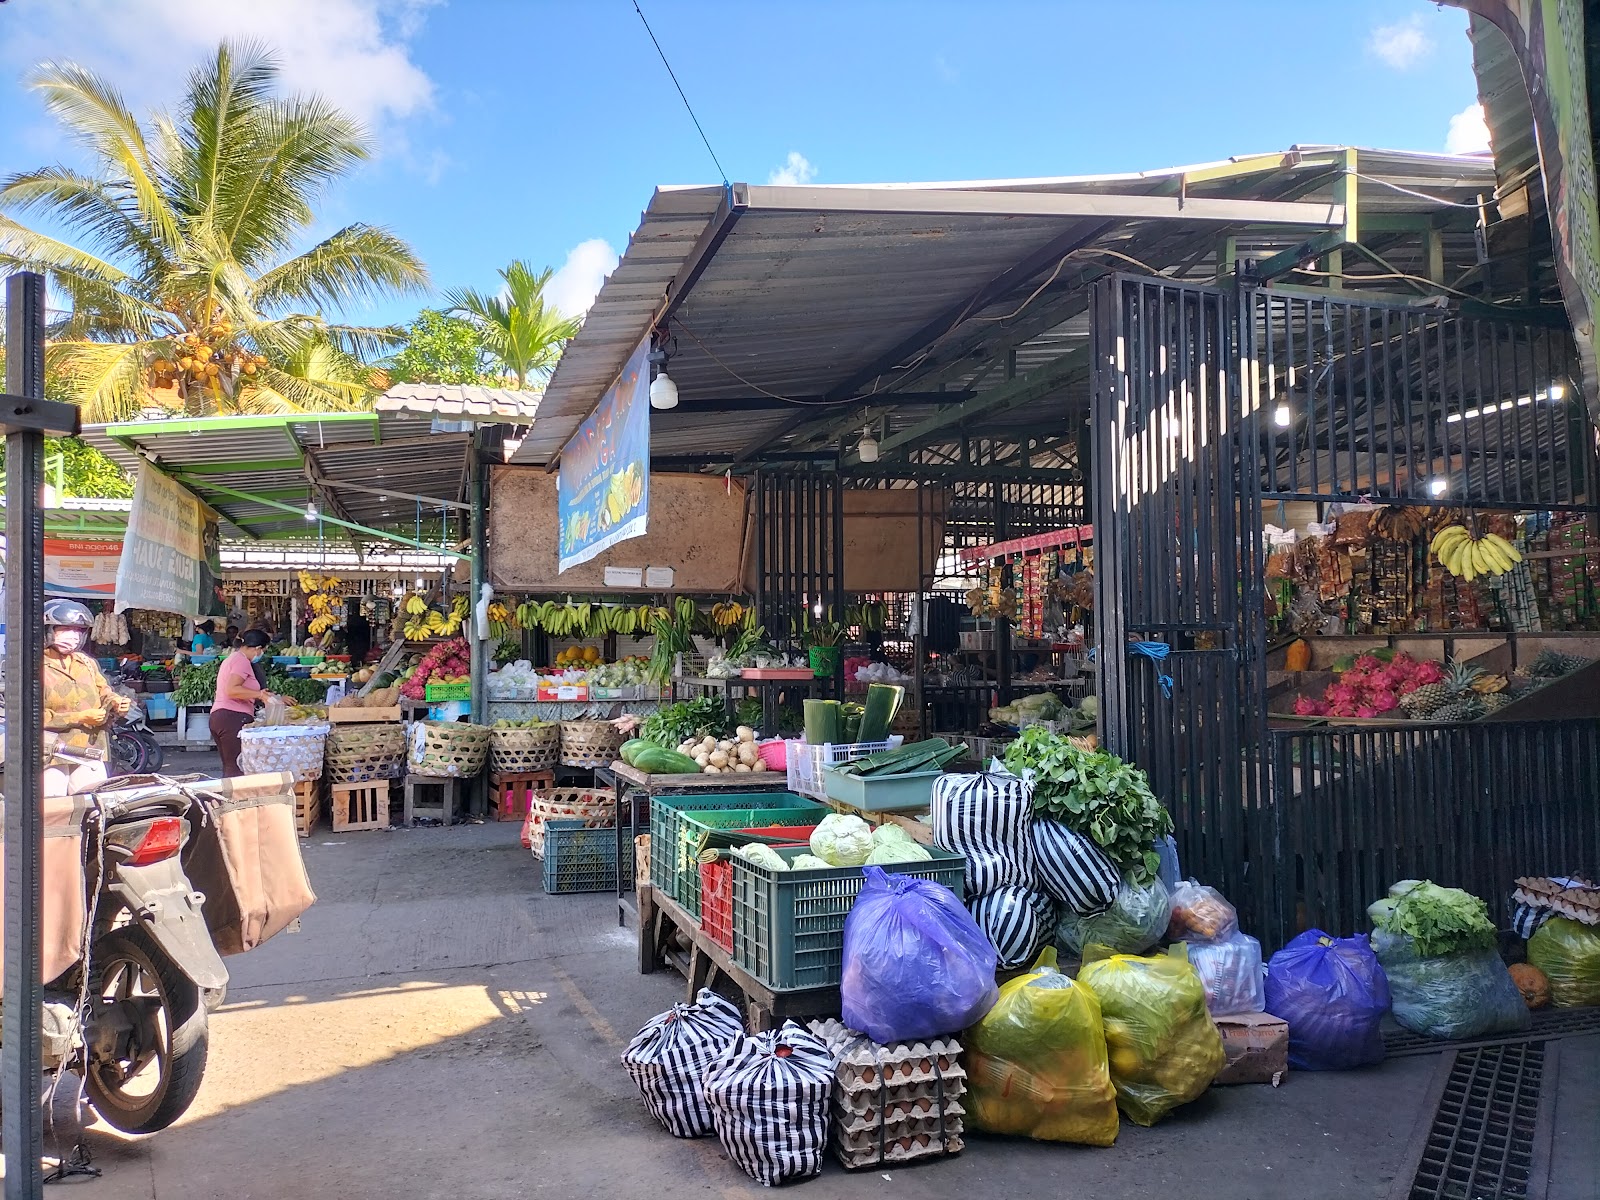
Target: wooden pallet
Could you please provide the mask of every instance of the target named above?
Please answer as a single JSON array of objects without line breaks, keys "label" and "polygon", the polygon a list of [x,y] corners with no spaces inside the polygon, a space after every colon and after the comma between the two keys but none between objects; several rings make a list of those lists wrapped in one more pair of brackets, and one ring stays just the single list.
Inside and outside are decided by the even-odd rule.
[{"label": "wooden pallet", "polygon": [[[463,797],[459,787],[465,781],[458,777],[442,777],[407,774],[404,780],[402,822],[404,826],[412,826],[417,813],[419,791],[426,793],[438,788],[439,797],[438,804],[439,817],[445,826],[452,824],[457,813],[463,810]],[[424,797],[421,804],[426,808],[432,808],[433,804]],[[426,812],[422,815],[434,815]]]},{"label": "wooden pallet", "polygon": [[294,798],[294,814],[297,833],[302,838],[309,837],[315,826],[320,813],[320,789],[318,780],[309,780],[293,784]]},{"label": "wooden pallet", "polygon": [[523,821],[528,813],[531,799],[536,795],[549,792],[554,786],[554,771],[545,772],[497,773],[491,775],[490,802],[498,821]]},{"label": "wooden pallet", "polygon": [[329,784],[332,830],[336,832],[375,830],[389,827],[390,788],[392,782],[386,779],[349,784]]}]

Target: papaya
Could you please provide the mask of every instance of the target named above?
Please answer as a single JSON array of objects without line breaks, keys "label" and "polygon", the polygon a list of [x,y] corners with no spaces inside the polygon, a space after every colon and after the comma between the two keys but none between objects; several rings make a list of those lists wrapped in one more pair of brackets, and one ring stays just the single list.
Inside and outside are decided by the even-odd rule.
[{"label": "papaya", "polygon": [[682,753],[648,744],[646,748],[637,752],[631,764],[637,769],[647,774],[692,774],[699,773],[701,769],[695,760]]},{"label": "papaya", "polygon": [[644,749],[656,745],[646,739],[634,738],[624,742],[618,751],[622,760],[630,766],[635,765],[635,757]]},{"label": "papaya", "polygon": [[1286,654],[1285,669],[1289,671],[1303,672],[1310,669],[1312,655],[1310,644],[1304,639],[1297,639],[1289,645]]}]

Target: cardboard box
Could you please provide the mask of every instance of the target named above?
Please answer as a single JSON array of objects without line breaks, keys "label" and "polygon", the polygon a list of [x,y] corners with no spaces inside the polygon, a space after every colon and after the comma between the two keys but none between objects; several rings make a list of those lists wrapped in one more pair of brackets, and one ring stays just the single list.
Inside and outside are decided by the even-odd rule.
[{"label": "cardboard box", "polygon": [[1214,1081],[1217,1085],[1269,1083],[1277,1087],[1288,1072],[1289,1028],[1287,1022],[1267,1013],[1246,1013],[1214,1018],[1222,1037],[1226,1057],[1224,1066]]}]

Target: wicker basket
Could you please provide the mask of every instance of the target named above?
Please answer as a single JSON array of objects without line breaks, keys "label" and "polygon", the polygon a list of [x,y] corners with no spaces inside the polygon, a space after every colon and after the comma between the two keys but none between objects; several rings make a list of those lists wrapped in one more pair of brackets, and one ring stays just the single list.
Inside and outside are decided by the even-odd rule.
[{"label": "wicker basket", "polygon": [[560,761],[565,766],[586,767],[609,766],[616,758],[625,737],[609,720],[577,720],[561,722]]},{"label": "wicker basket", "polygon": [[559,725],[551,724],[536,728],[493,728],[491,735],[491,771],[496,774],[536,773],[550,770],[557,763],[562,739],[562,730]]},{"label": "wicker basket", "polygon": [[535,795],[530,800],[527,826],[530,847],[534,856],[543,857],[544,822],[554,819],[581,820],[587,828],[613,828],[615,821],[615,792],[609,789],[599,788],[557,788],[544,795]]},{"label": "wicker basket", "polygon": [[476,776],[483,770],[490,746],[491,727],[470,724],[426,720],[413,723],[409,737],[408,769],[411,773],[422,776],[468,778]]},{"label": "wicker basket", "polygon": [[240,730],[239,767],[246,773],[289,772],[298,783],[318,779],[323,770],[324,742],[330,728],[327,724],[310,725],[246,726]]},{"label": "wicker basket", "polygon": [[332,784],[351,784],[396,778],[403,774],[406,755],[406,741],[404,727],[397,723],[376,723],[361,725],[339,725],[331,730],[326,740],[324,756],[324,773]]}]

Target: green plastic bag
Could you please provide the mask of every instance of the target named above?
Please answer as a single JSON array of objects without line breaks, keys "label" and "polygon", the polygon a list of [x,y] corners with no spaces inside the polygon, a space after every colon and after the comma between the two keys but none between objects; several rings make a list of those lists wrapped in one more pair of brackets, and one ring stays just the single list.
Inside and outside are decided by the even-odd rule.
[{"label": "green plastic bag", "polygon": [[1222,1039],[1208,1012],[1204,987],[1191,964],[1166,955],[1146,958],[1119,954],[1084,965],[1077,980],[1097,994],[1102,1009],[1111,1075],[1122,1112],[1139,1125],[1151,1126],[1180,1105],[1193,1101],[1206,1090],[1226,1062]]},{"label": "green plastic bag", "polygon": [[1600,929],[1563,917],[1551,917],[1528,941],[1527,960],[1546,974],[1550,981],[1552,1002],[1557,1007],[1600,1006]]},{"label": "green plastic bag", "polygon": [[1054,948],[1042,950],[1031,971],[1002,985],[996,1004],[967,1034],[967,1108],[974,1126],[991,1132],[1100,1146],[1112,1146],[1118,1133],[1117,1099],[1108,1070],[1107,1047],[1100,1006],[1093,992],[1057,971]]}]

